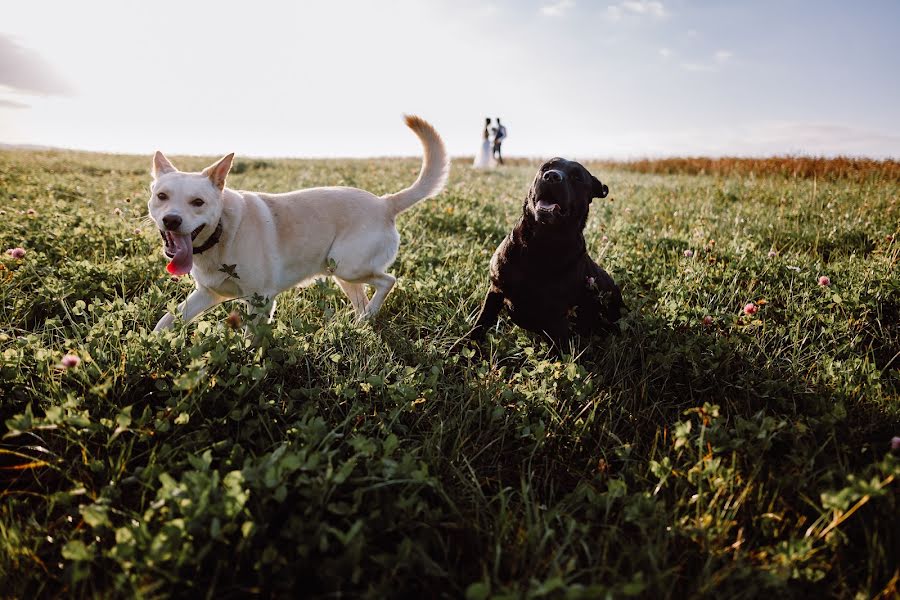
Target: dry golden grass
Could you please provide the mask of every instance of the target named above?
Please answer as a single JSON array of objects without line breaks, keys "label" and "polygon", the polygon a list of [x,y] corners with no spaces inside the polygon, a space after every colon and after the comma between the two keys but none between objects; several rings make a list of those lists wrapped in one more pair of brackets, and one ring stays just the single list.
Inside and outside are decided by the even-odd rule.
[{"label": "dry golden grass", "polygon": [[[593,169],[620,169],[639,173],[673,175],[771,176],[805,179],[867,181],[900,182],[900,160],[890,159],[879,160],[864,158],[840,157],[831,158],[821,157],[773,156],[760,158],[723,157],[719,158],[701,157],[685,157],[620,161],[580,159],[583,164]],[[547,157],[504,157],[505,167],[537,166]],[[455,165],[470,165],[473,157],[463,156],[452,159]]]},{"label": "dry golden grass", "polygon": [[635,172],[661,174],[764,176],[782,176],[792,178],[813,178],[829,180],[845,179],[854,181],[875,180],[890,182],[900,181],[900,161],[891,159],[879,160],[860,158],[838,157],[834,158],[782,156],[782,157],[750,158],[722,157],[718,158],[694,157],[638,160],[609,163],[618,167]]}]

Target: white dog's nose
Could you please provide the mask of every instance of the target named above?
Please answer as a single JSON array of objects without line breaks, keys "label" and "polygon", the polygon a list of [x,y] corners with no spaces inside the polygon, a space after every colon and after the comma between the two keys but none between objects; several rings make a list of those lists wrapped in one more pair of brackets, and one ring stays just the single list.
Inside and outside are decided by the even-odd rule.
[{"label": "white dog's nose", "polygon": [[177,230],[181,226],[182,222],[182,217],[175,215],[167,215],[162,218],[163,224],[166,229],[172,231]]}]

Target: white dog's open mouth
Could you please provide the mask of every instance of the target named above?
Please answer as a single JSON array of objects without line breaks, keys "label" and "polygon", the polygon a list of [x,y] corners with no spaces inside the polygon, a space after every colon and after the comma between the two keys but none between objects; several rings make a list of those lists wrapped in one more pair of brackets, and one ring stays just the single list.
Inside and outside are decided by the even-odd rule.
[{"label": "white dog's open mouth", "polygon": [[193,241],[206,225],[202,224],[189,234],[181,234],[170,231],[159,230],[165,244],[164,253],[172,260],[167,266],[168,272],[174,275],[183,275],[189,273],[192,267],[193,259]]}]

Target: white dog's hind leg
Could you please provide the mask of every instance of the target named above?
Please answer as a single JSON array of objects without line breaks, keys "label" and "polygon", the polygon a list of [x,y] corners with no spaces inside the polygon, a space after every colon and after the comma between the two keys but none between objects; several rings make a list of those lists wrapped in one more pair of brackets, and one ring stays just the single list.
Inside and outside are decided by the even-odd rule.
[{"label": "white dog's hind leg", "polygon": [[[222,298],[205,288],[196,288],[189,295],[186,300],[177,306],[177,313],[181,314],[185,322],[189,322],[203,312],[221,302]],[[160,320],[154,328],[154,333],[164,329],[171,328],[174,323],[175,317],[172,313],[167,313]]]},{"label": "white dog's hind leg", "polygon": [[379,273],[365,279],[366,282],[372,285],[375,289],[375,293],[369,303],[365,311],[361,316],[361,319],[368,319],[372,317],[377,313],[396,281],[395,277],[389,274],[383,273]]},{"label": "white dog's hind leg", "polygon": [[334,279],[350,300],[353,307],[358,317],[362,317],[365,312],[368,302],[369,302],[365,291],[365,284],[361,283],[352,283],[335,276]]}]

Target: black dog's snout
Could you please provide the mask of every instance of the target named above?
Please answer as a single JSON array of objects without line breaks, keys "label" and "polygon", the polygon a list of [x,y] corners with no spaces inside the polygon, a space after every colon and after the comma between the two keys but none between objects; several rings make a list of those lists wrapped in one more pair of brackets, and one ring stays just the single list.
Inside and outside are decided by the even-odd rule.
[{"label": "black dog's snout", "polygon": [[182,217],[175,215],[165,215],[162,219],[164,225],[166,229],[172,231],[177,230],[181,226],[182,222]]},{"label": "black dog's snout", "polygon": [[555,169],[550,169],[552,170],[545,171],[542,176],[542,180],[546,182],[553,183],[558,183],[562,181],[565,177],[564,173],[560,171]]}]

